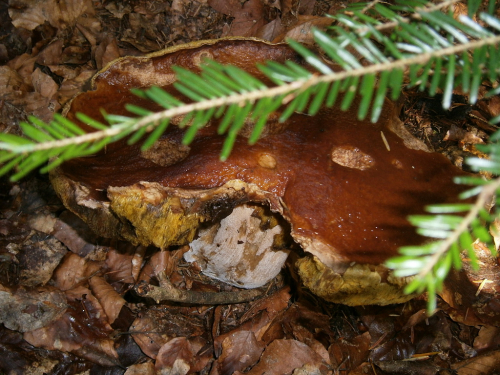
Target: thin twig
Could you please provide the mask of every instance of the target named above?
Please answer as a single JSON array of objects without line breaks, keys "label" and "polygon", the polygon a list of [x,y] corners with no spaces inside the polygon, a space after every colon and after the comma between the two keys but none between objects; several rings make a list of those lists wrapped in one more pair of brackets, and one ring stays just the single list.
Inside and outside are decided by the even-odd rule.
[{"label": "thin twig", "polygon": [[162,277],[160,282],[162,286],[155,286],[143,281],[136,285],[134,289],[139,296],[151,298],[158,303],[166,301],[190,304],[204,305],[233,304],[247,302],[265,294],[268,288],[264,287],[255,289],[241,290],[233,292],[205,292],[179,289],[174,286],[167,277]]}]

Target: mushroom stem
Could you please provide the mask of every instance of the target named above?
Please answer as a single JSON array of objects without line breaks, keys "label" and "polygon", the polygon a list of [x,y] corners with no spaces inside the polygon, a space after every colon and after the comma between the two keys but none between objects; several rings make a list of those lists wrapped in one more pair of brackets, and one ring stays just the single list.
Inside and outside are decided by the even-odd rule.
[{"label": "mushroom stem", "polygon": [[247,302],[265,294],[268,289],[267,286],[261,288],[231,292],[206,292],[183,290],[176,288],[164,274],[160,282],[161,286],[155,286],[143,281],[136,285],[134,289],[140,297],[150,297],[158,303],[163,301],[167,301],[191,304],[207,305],[228,304],[233,304]]}]

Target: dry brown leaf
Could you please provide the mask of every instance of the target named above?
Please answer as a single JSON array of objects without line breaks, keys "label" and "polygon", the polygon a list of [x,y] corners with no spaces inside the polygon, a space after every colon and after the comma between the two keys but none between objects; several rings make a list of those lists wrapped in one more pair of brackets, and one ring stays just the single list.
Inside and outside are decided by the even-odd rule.
[{"label": "dry brown leaf", "polygon": [[308,330],[302,326],[296,324],[292,326],[293,335],[295,339],[306,344],[313,350],[322,357],[323,361],[328,364],[331,364],[329,354],[327,350],[323,344],[319,341],[315,339],[313,334]]},{"label": "dry brown leaf", "polygon": [[328,350],[330,354],[331,363],[338,366],[342,365],[345,368],[349,370],[356,368],[362,363],[367,361],[370,353],[370,345],[371,337],[369,332],[365,332],[351,340],[341,339],[331,345]]},{"label": "dry brown leaf", "polygon": [[56,65],[60,64],[61,60],[61,56],[64,43],[63,39],[58,39],[51,43],[38,54],[36,62],[41,65],[47,66],[52,65]]},{"label": "dry brown leaf", "polygon": [[190,370],[196,353],[191,344],[185,337],[179,337],[171,340],[161,347],[156,358],[155,369],[160,373],[164,373],[187,374]]},{"label": "dry brown leaf", "polygon": [[109,323],[112,324],[116,319],[120,313],[123,306],[126,302],[104,278],[100,276],[93,276],[89,281],[90,287],[93,293],[103,308],[108,318]]},{"label": "dry brown leaf", "polygon": [[45,327],[25,333],[23,338],[32,345],[50,350],[57,350],[71,353],[103,366],[113,366],[118,365],[118,355],[114,347],[114,343],[109,337],[112,330],[106,320],[102,307],[88,289],[81,287],[66,293],[68,297],[68,305],[70,306],[60,318]]},{"label": "dry brown leaf", "polygon": [[264,16],[264,8],[261,0],[250,0],[243,3],[238,0],[209,0],[208,2],[211,7],[220,12],[234,18],[230,26],[230,31],[222,36],[243,36],[248,37],[257,35],[259,29],[267,23]]},{"label": "dry brown leaf", "polygon": [[313,38],[312,29],[324,29],[332,24],[333,20],[329,17],[309,16],[304,15],[298,17],[297,22],[293,24],[289,27],[285,29],[285,32],[279,35],[273,39],[274,44],[275,43],[281,42],[288,38],[293,39],[302,43],[309,44],[313,44]]},{"label": "dry brown leaf", "polygon": [[196,317],[183,315],[173,308],[168,308],[159,306],[150,308],[146,311],[140,314],[130,327],[129,331],[143,352],[151,358],[155,359],[161,347],[175,337],[192,337],[200,335],[204,332],[203,324],[197,321]]},{"label": "dry brown leaf", "polygon": [[55,269],[59,264],[61,260],[68,251],[61,243],[51,236],[50,237],[34,232],[32,236],[25,240],[18,250],[17,257],[20,269],[19,280],[19,285],[30,286],[45,285],[51,278]]},{"label": "dry brown leaf", "polygon": [[120,252],[118,249],[110,248],[105,264],[106,266],[106,276],[110,282],[130,283],[134,283],[134,277],[132,272],[133,266],[132,261],[134,257],[133,251],[135,250],[136,246],[125,244],[118,244],[117,247],[120,246]]},{"label": "dry brown leaf", "polygon": [[248,320],[244,323],[239,325],[238,327],[231,331],[218,336],[214,340],[214,348],[217,357],[222,353],[222,344],[226,338],[239,331],[251,331],[259,342],[268,330],[272,322],[272,320],[269,315],[266,311],[261,311],[256,315],[252,318]]},{"label": "dry brown leaf", "polygon": [[256,33],[255,37],[266,40],[271,41],[275,40],[279,36],[285,33],[285,28],[282,24],[282,22],[279,17],[261,27]]},{"label": "dry brown leaf", "polygon": [[232,374],[236,371],[242,371],[249,367],[254,365],[259,359],[264,349],[265,345],[262,341],[258,341],[252,331],[237,331],[226,337],[222,343],[222,353],[217,361],[218,371],[220,375]]},{"label": "dry brown leaf", "polygon": [[120,57],[120,51],[116,39],[111,36],[107,36],[97,47],[95,51],[95,59],[97,67],[99,70],[106,66],[110,62]]},{"label": "dry brown leaf", "polygon": [[47,0],[43,1],[31,0],[11,0],[9,3],[9,14],[12,20],[13,25],[18,28],[22,27],[29,30],[32,30],[47,21],[53,26],[57,28],[62,28],[68,26],[73,25],[79,17],[85,13],[89,14],[93,14],[93,9],[91,0]]},{"label": "dry brown leaf", "polygon": [[68,253],[54,273],[54,286],[64,291],[72,289],[80,284],[86,283],[88,279],[100,270],[102,266],[102,262],[89,261],[73,253]]},{"label": "dry brown leaf", "polygon": [[474,349],[478,351],[483,351],[489,349],[496,349],[500,344],[500,328],[493,326],[482,326],[479,331],[478,335],[475,339],[473,345]]},{"label": "dry brown leaf", "polygon": [[[53,72],[62,76],[66,77],[61,86],[58,93],[59,97],[59,102],[63,105],[66,103],[78,93],[82,91],[82,87],[89,81],[96,71],[94,70],[81,70],[81,72],[77,69],[75,70],[67,68],[63,66],[59,66],[60,69],[50,68]],[[74,77],[73,74],[77,74]]]},{"label": "dry brown leaf", "polygon": [[36,68],[32,75],[32,83],[36,93],[37,92],[40,93],[43,97],[51,99],[56,94],[58,90],[58,86],[52,78],[48,75],[42,72],[40,68]]},{"label": "dry brown leaf", "polygon": [[456,371],[456,375],[492,375],[496,373],[500,367],[500,349],[492,352],[459,362],[451,365],[451,368]]},{"label": "dry brown leaf", "polygon": [[245,374],[252,375],[260,375],[265,373],[267,375],[277,375],[290,374],[294,370],[308,364],[314,365],[321,368],[322,370],[326,370],[326,366],[323,362],[321,356],[314,352],[310,347],[305,344],[295,340],[276,340],[267,346],[258,364]]},{"label": "dry brown leaf", "polygon": [[291,297],[290,292],[290,287],[286,286],[275,293],[267,297],[259,299],[253,303],[248,311],[241,317],[241,321],[243,322],[247,320],[256,315],[259,311],[266,310],[268,313],[270,318],[272,319],[280,312],[287,308],[289,301]]},{"label": "dry brown leaf", "polygon": [[156,375],[155,366],[152,362],[147,362],[145,363],[139,364],[135,364],[128,367],[124,374],[125,375]]}]

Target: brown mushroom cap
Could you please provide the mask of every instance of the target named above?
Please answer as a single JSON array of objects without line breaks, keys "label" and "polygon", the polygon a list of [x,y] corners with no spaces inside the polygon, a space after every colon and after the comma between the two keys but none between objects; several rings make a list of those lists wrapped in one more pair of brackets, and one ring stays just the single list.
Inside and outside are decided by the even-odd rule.
[{"label": "brown mushroom cap", "polygon": [[[149,153],[141,153],[138,145],[113,144],[97,155],[66,162],[52,174],[54,186],[67,206],[86,220],[99,234],[124,238],[133,242],[164,247],[191,241],[200,222],[227,215],[233,207],[248,201],[266,203],[290,223],[292,236],[304,249],[318,257],[325,265],[331,267],[352,263],[379,264],[395,254],[400,246],[416,244],[424,241],[406,219],[408,215],[422,213],[424,205],[455,201],[462,188],[452,182],[452,178],[462,173],[442,155],[411,149],[391,130],[395,124],[395,106],[387,101],[377,124],[357,120],[357,104],[345,113],[334,107],[322,109],[317,115],[293,114],[283,125],[271,120],[270,131],[252,147],[244,136],[239,136],[228,161],[220,161],[219,156],[224,138],[216,133],[217,124],[213,123],[201,130],[189,147],[180,145],[184,130],[172,124]],[[211,58],[225,64],[234,64],[260,77],[254,63],[269,60],[281,62],[291,59],[300,62],[300,58],[285,45],[272,45],[258,40],[222,40],[202,42],[176,47],[146,58],[123,58],[112,64],[96,76],[93,91],[81,94],[72,103],[68,116],[72,120],[77,111],[100,119],[100,107],[109,113],[128,114],[123,104],[130,103],[157,110],[154,105],[129,93],[130,88],[162,84],[167,90],[174,79],[170,66],[177,65],[196,71],[203,57]],[[384,135],[390,148],[383,142]]]}]

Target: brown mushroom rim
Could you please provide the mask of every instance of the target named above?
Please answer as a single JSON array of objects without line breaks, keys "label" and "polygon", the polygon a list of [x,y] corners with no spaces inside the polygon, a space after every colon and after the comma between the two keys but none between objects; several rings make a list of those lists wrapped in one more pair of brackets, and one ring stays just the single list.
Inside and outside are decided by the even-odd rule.
[{"label": "brown mushroom rim", "polygon": [[[117,145],[96,156],[69,161],[58,172],[93,189],[93,198],[105,199],[105,191],[110,186],[127,186],[141,181],[158,182],[165,186],[186,189],[207,189],[220,186],[229,181],[236,179],[251,183],[281,199],[284,215],[291,224],[293,237],[327,244],[334,248],[340,258],[363,263],[379,263],[396,254],[400,246],[422,243],[423,239],[407,221],[407,215],[423,213],[423,206],[430,204],[455,201],[462,188],[451,181],[453,177],[462,173],[441,155],[408,149],[400,138],[389,130],[394,109],[392,103],[387,103],[377,124],[357,120],[355,104],[347,113],[335,108],[324,109],[313,117],[295,113],[276,134],[269,134],[253,146],[249,146],[245,137],[239,137],[228,160],[222,163],[219,158],[224,137],[216,134],[216,124],[205,127],[197,136],[180,161],[166,167],[140,155],[139,145],[129,146]],[[197,68],[191,61],[201,54],[206,54],[224,63],[232,63],[237,59],[241,66],[250,68],[254,62],[269,59],[280,61],[291,58],[297,59],[286,46],[274,46],[254,41],[238,41],[232,40],[184,50],[146,60],[144,63],[162,71],[163,76],[169,72],[169,65],[174,64]],[[128,94],[128,88],[138,86],[137,79],[120,70],[132,65],[134,71],[141,70],[139,60],[121,60],[119,66],[112,65],[96,79],[96,90],[81,95],[74,100],[69,117],[77,110],[97,117],[99,107],[105,108],[108,113],[124,113],[123,104],[128,102],[145,103]],[[171,125],[162,138],[165,143],[179,145],[184,131]],[[338,159],[339,151],[354,158],[354,164]],[[381,137],[382,130],[390,147],[390,152]]]}]

